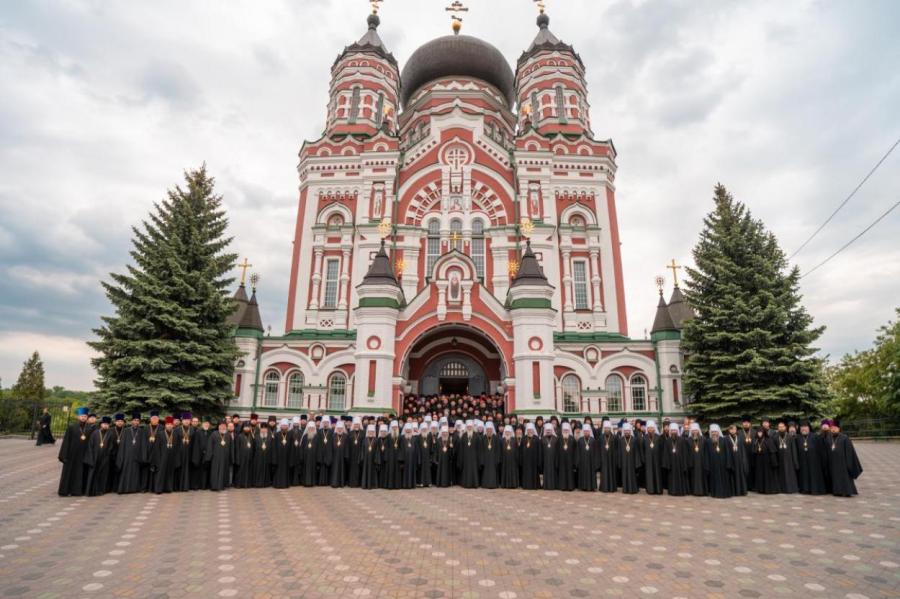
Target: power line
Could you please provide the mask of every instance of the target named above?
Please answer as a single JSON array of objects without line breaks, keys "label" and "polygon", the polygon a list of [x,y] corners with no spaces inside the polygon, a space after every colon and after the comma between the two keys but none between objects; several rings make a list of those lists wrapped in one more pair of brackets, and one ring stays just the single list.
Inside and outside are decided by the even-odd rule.
[{"label": "power line", "polygon": [[817,236],[818,233],[826,227],[833,218],[848,202],[867,181],[900,143],[900,137],[897,140],[860,182],[832,213],[823,224],[818,227],[815,232],[800,245],[787,259],[790,260],[803,250],[810,241]]},{"label": "power line", "polygon": [[898,201],[874,221],[844,245],[824,260],[808,271],[800,277],[801,279],[807,276],[828,262],[861,237],[876,225],[891,212],[900,205],[900,201]]}]

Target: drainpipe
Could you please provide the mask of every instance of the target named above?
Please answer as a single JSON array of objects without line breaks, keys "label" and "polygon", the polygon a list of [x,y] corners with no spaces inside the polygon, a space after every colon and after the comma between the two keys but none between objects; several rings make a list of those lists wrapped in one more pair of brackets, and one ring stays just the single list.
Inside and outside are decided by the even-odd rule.
[{"label": "drainpipe", "polygon": [[253,386],[252,411],[255,411],[257,406],[257,398],[259,386],[259,382],[262,347],[262,336],[257,337],[256,360],[255,378]]}]

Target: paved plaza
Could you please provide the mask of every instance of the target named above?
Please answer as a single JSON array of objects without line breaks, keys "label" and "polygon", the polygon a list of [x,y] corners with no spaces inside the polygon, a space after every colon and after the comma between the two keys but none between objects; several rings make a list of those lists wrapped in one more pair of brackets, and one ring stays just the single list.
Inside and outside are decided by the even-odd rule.
[{"label": "paved plaza", "polygon": [[441,489],[399,491],[317,488],[209,491],[178,494],[61,498],[56,495],[59,469],[55,447],[36,447],[24,440],[0,439],[0,596],[45,597],[247,597],[548,598],[609,596],[706,597],[900,597],[900,444],[856,444],[865,472],[859,483],[860,497],[752,496],[727,500],[699,498],[571,492]]}]

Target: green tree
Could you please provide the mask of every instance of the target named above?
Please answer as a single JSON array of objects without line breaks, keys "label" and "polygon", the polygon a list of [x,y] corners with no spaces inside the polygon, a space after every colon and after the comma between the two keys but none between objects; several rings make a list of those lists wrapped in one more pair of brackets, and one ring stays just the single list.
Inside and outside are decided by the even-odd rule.
[{"label": "green tree", "polygon": [[[881,327],[872,347],[864,351],[845,355],[838,364],[828,368],[828,382],[834,399],[830,406],[835,415],[850,419],[861,418],[900,417],[900,318]],[[900,317],[900,307],[895,311]]]},{"label": "green tree", "polygon": [[0,430],[16,431],[17,432],[30,430],[35,407],[40,408],[46,396],[44,385],[44,379],[45,375],[43,363],[38,352],[34,351],[30,358],[26,360],[15,384],[9,392],[4,392],[0,398]]},{"label": "green tree", "polygon": [[816,415],[827,396],[822,361],[814,357],[817,348],[812,347],[825,328],[812,328],[812,319],[801,303],[799,291],[799,268],[788,269],[787,260],[774,235],[719,183],[714,192],[714,209],[704,218],[704,228],[693,251],[695,267],[687,269],[686,297],[697,316],[686,324],[683,334],[683,348],[686,353],[684,385],[686,393],[692,397],[691,410],[705,419],[736,420],[743,415],[800,417]]},{"label": "green tree", "polygon": [[116,315],[103,318],[103,325],[94,331],[99,340],[88,343],[101,355],[92,361],[98,373],[96,404],[100,410],[158,409],[171,412],[189,409],[201,414],[219,414],[231,392],[233,364],[237,354],[226,319],[234,308],[226,290],[233,280],[229,275],[237,256],[226,251],[232,239],[226,236],[227,220],[220,196],[214,193],[214,179],[208,175],[205,166],[185,173],[185,187],[176,186],[139,227],[133,227],[133,248],[130,253],[133,263],[124,274],[111,274],[112,281],[102,283]]}]

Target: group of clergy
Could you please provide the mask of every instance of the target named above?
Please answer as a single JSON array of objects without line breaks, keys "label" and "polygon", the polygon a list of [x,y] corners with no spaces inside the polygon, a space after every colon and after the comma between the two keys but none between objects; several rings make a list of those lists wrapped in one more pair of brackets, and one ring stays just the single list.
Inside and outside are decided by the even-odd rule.
[{"label": "group of clergy", "polygon": [[696,422],[668,423],[660,431],[653,420],[614,424],[606,419],[596,429],[592,423],[556,419],[497,427],[493,421],[458,420],[452,425],[444,418],[435,421],[426,415],[421,423],[374,418],[318,416],[260,420],[256,414],[243,421],[238,415],[213,423],[185,413],[161,419],[154,410],[144,426],[139,412],[132,413],[130,427],[121,413],[92,423],[86,408],[78,410],[78,420],[67,428],[58,456],[63,465],[58,494],[68,496],[145,492],[164,493],[205,489],[220,491],[228,488],[312,486],[353,487],[368,489],[413,489],[421,486],[592,491],[705,496],[724,498],[755,492],[853,496],[862,469],[851,441],[835,421],[823,420],[817,433],[805,421],[797,428],[781,420],[773,430],[767,420],[754,429],[749,418],[724,430],[712,423],[705,436]]}]

